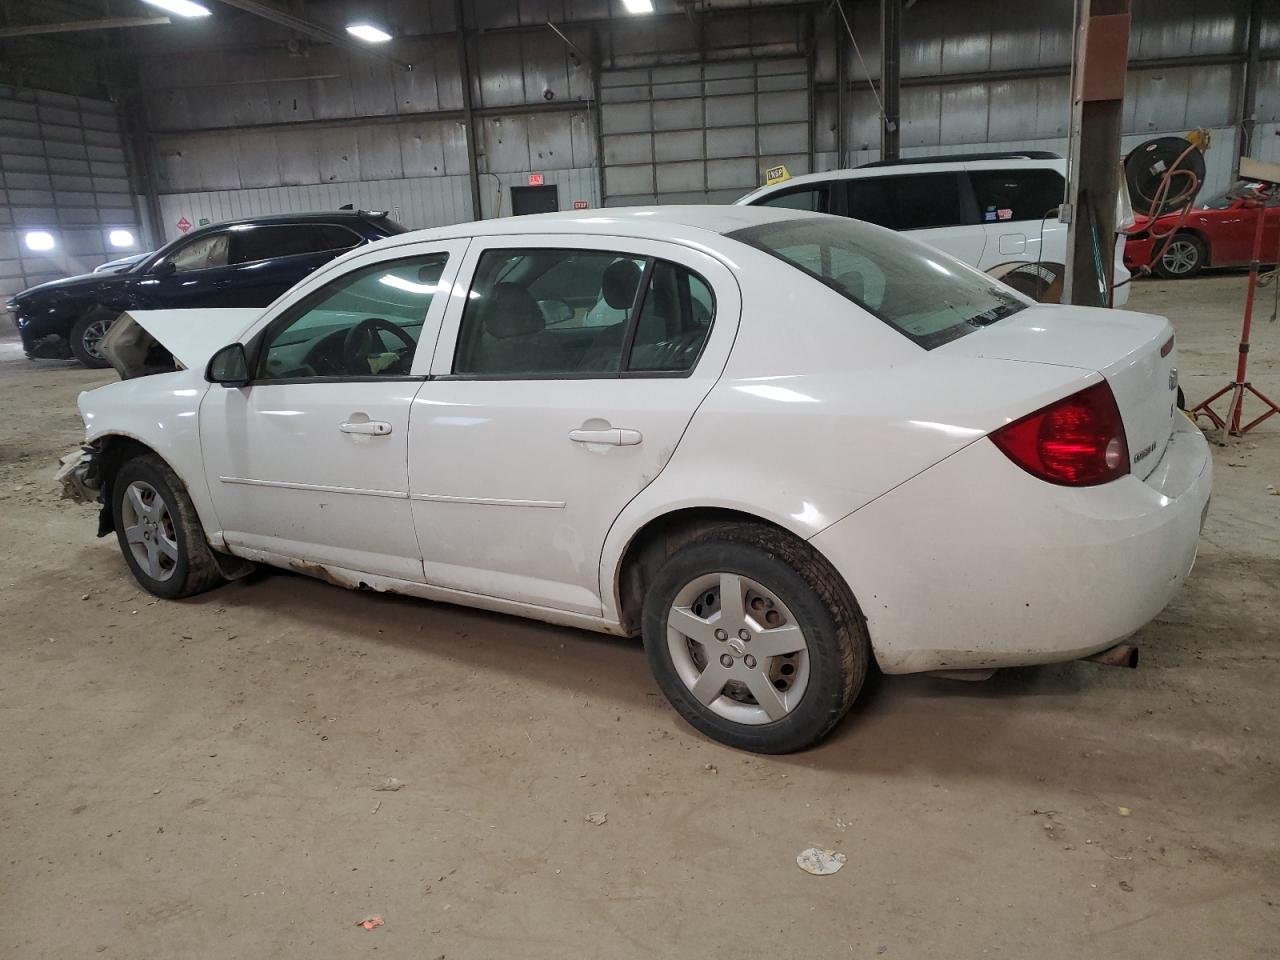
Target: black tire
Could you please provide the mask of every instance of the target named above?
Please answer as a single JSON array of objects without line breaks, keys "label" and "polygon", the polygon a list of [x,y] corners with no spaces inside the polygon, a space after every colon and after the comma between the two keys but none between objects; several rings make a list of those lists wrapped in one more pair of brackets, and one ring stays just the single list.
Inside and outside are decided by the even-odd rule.
[{"label": "black tire", "polygon": [[[830,731],[847,712],[862,687],[870,661],[870,645],[864,619],[846,584],[824,559],[803,542],[771,527],[728,524],[711,529],[678,549],[662,565],[645,594],[642,621],[643,640],[651,669],[666,698],[689,723],[711,738],[735,748],[766,754],[790,753],[812,746]],[[808,649],[808,680],[800,699],[783,718],[758,724],[736,722],[718,714],[695,697],[675,666],[668,643],[668,614],[680,591],[699,577],[714,573],[730,573],[751,579],[776,596],[792,614],[803,631]]]},{"label": "black tire", "polygon": [[[203,528],[182,482],[167,464],[157,455],[148,454],[133,458],[124,463],[114,477],[111,487],[112,511],[118,542],[125,560],[138,583],[150,593],[167,600],[190,596],[211,589],[224,581],[205,538]],[[141,566],[128,539],[125,498],[135,481],[148,486],[162,501],[168,519],[159,521],[167,538],[176,541],[177,549],[169,570],[161,577],[154,576]]]},{"label": "black tire", "polygon": [[1164,253],[1153,265],[1152,269],[1159,276],[1166,279],[1184,279],[1192,277],[1199,273],[1205,264],[1207,251],[1204,242],[1192,233],[1180,233],[1175,235]]},{"label": "black tire", "polygon": [[100,336],[119,316],[119,312],[101,307],[95,307],[90,310],[75,323],[69,335],[69,345],[73,355],[83,365],[90,368],[105,368],[110,366],[109,362],[97,353],[95,345]]}]

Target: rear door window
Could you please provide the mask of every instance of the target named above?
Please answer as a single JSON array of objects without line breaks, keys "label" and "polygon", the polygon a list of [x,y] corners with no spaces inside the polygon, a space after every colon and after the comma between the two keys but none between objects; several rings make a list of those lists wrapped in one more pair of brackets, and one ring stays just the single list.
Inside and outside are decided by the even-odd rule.
[{"label": "rear door window", "polygon": [[829,196],[831,188],[826,183],[818,186],[796,188],[771,194],[757,203],[759,205],[816,212],[830,212]]},{"label": "rear door window", "polygon": [[317,252],[317,239],[308,224],[287,224],[267,226],[247,226],[233,230],[230,262],[236,264],[258,262],[264,260]]},{"label": "rear door window", "polygon": [[1063,201],[1065,186],[1064,178],[1057,171],[1045,169],[1024,170],[971,170],[968,175],[974,191],[980,218],[984,223],[997,223],[1011,221],[1039,221],[1057,209]]},{"label": "rear door window", "polygon": [[478,260],[461,321],[452,370],[453,375],[507,379],[566,378],[679,375],[691,371],[707,338],[714,314],[714,295],[701,277],[674,263],[625,253],[583,249],[531,248],[486,250]]},{"label": "rear door window", "polygon": [[853,178],[846,180],[848,216],[899,231],[946,227],[971,224],[973,218],[967,211],[967,200],[961,173],[929,173]]},{"label": "rear door window", "polygon": [[313,224],[308,227],[311,234],[311,245],[313,250],[318,252],[347,250],[359,244],[363,238],[346,227],[335,224]]}]

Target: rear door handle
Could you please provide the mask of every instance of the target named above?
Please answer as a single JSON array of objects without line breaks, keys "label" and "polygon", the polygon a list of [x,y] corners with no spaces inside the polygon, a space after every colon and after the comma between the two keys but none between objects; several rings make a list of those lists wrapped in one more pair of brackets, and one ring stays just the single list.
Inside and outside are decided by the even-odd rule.
[{"label": "rear door handle", "polygon": [[363,421],[347,421],[340,424],[340,431],[349,434],[383,436],[391,434],[392,426],[389,422],[381,421],[367,420]]},{"label": "rear door handle", "polygon": [[606,429],[574,429],[569,432],[569,438],[575,442],[591,444],[604,444],[621,446],[628,445],[636,445],[642,442],[642,434],[637,430],[622,428],[608,428]]}]

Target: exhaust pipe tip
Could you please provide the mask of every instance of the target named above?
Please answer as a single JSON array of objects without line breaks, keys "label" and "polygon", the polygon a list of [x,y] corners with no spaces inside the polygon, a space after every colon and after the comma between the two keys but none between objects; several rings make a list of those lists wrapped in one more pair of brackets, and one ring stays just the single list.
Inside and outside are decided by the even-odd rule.
[{"label": "exhaust pipe tip", "polygon": [[1132,669],[1138,667],[1140,655],[1140,648],[1134,645],[1121,643],[1081,659],[1111,666],[1123,667]]}]

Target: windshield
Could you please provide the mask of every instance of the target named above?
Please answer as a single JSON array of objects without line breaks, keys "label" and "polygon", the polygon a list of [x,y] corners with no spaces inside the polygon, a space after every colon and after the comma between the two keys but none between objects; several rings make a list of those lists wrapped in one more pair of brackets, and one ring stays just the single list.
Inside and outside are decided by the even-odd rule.
[{"label": "windshield", "polygon": [[998,282],[919,242],[857,220],[823,216],[768,223],[727,234],[796,267],[860,306],[928,350],[1024,309],[1026,302]]},{"label": "windshield", "polygon": [[1238,180],[1230,187],[1219,192],[1201,203],[1201,208],[1220,210],[1228,209],[1240,196],[1247,196],[1259,189],[1256,181]]}]

